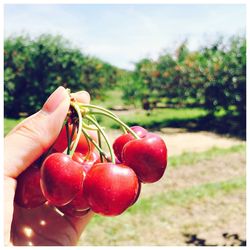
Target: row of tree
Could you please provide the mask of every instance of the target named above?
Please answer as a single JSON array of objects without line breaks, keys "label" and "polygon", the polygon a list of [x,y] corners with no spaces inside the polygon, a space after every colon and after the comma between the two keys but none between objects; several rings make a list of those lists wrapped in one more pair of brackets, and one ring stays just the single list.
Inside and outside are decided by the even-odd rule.
[{"label": "row of tree", "polygon": [[138,101],[147,109],[157,106],[159,103],[167,105],[180,106],[201,106],[208,110],[212,116],[219,112],[244,117],[246,112],[246,40],[241,37],[234,37],[225,43],[221,38],[215,43],[208,47],[195,51],[189,51],[186,42],[182,44],[176,49],[175,54],[167,53],[161,55],[158,59],[154,61],[147,58],[142,60],[136,64],[135,71],[126,79],[128,83],[123,87],[124,93],[124,99],[131,103]]},{"label": "row of tree", "polygon": [[10,37],[5,40],[4,47],[4,89],[5,117],[16,117],[22,112],[30,114],[38,110],[52,91],[62,84],[74,91],[84,89],[88,91],[94,99],[105,95],[106,90],[117,86],[119,82],[124,94],[123,98],[129,103],[139,102],[146,110],[161,104],[177,107],[182,106],[200,106],[206,109],[213,115],[219,112],[245,118],[246,114],[246,40],[242,37],[234,37],[225,43],[222,38],[212,45],[190,52],[186,42],[180,45],[173,54],[165,53],[156,60],[144,59],[136,63],[134,71],[130,72],[119,69],[96,58],[84,54],[61,37],[48,35],[43,35],[34,40],[26,36]]},{"label": "row of tree", "polygon": [[93,98],[99,98],[104,91],[116,84],[119,70],[111,65],[96,58],[85,55],[78,49],[73,47],[70,43],[59,36],[42,35],[35,40],[31,39],[27,36],[10,37],[5,40],[4,47],[4,101],[5,107],[4,112],[6,117],[18,117],[21,111],[27,114],[31,114],[37,111],[42,105],[51,92],[61,85],[70,88],[73,92],[84,89],[90,93]]}]

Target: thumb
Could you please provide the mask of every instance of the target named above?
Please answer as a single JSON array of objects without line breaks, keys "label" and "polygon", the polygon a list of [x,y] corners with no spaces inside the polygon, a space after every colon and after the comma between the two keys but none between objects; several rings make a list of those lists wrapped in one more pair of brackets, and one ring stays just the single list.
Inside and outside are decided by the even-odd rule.
[{"label": "thumb", "polygon": [[4,144],[4,154],[5,158],[4,160],[5,176],[15,178],[37,159],[39,157],[51,146],[60,132],[61,129],[69,108],[70,99],[68,94],[64,87],[58,87],[51,95],[45,103],[42,109],[19,124],[5,137]]}]

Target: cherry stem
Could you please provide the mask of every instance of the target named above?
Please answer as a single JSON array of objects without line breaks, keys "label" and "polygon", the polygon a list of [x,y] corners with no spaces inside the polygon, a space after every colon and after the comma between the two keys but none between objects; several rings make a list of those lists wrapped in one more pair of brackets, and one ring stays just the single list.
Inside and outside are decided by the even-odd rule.
[{"label": "cherry stem", "polygon": [[67,120],[65,125],[66,129],[67,143],[68,147],[67,148],[67,155],[71,154],[70,153],[71,139],[69,133],[69,125]]},{"label": "cherry stem", "polygon": [[121,124],[119,125],[126,129],[126,133],[128,130],[130,134],[131,133],[136,139],[140,139],[140,137],[128,126],[122,121],[117,117],[114,117],[107,113],[105,113],[101,111],[95,111],[90,113],[94,114],[105,115],[110,118],[114,120],[118,123]]},{"label": "cherry stem", "polygon": [[85,104],[81,103],[80,106],[82,106],[86,108],[93,108],[98,109],[102,111],[106,112],[115,117],[118,118],[115,114],[110,111],[109,110],[102,107],[97,106],[92,104]]},{"label": "cherry stem", "polygon": [[70,141],[71,139],[71,143],[72,142],[75,131],[76,127],[74,123],[73,125]]},{"label": "cherry stem", "polygon": [[[99,130],[97,131],[98,139],[98,144],[101,149],[102,147],[102,146],[101,143],[102,145],[101,140],[101,135]],[[103,154],[102,156],[101,152],[99,152],[100,154],[100,159],[102,163],[103,161]]]},{"label": "cherry stem", "polygon": [[[92,108],[102,111],[102,113],[100,114],[107,115],[109,117],[113,116],[112,117],[113,119],[119,123],[120,120],[118,116],[117,116],[112,112],[107,109],[105,109],[105,108],[90,104],[81,104],[82,107],[87,108]],[[124,127],[124,125],[121,126],[125,134],[126,133],[127,133],[126,123]],[[86,113],[90,113],[87,109]],[[139,139],[139,137],[137,138],[136,136],[135,138]],[[92,114],[95,112],[91,112]],[[135,135],[137,136],[136,133]]]},{"label": "cherry stem", "polygon": [[76,110],[78,117],[78,128],[77,135],[75,140],[71,151],[70,150],[70,155],[71,157],[74,153],[79,141],[81,134],[82,118],[81,110],[80,109],[77,103],[78,102],[71,102],[71,106]]},{"label": "cherry stem", "polygon": [[107,136],[102,128],[91,116],[87,115],[84,117],[87,119],[95,125],[98,129],[104,138],[108,147],[108,150],[109,148],[112,163],[116,164],[115,163],[115,157],[114,152],[110,143]]},{"label": "cherry stem", "polygon": [[98,129],[95,127],[90,126],[83,121],[82,120],[82,125],[85,129],[97,131]]},{"label": "cherry stem", "polygon": [[101,147],[99,147],[99,146],[87,132],[83,127],[82,130],[82,131],[85,136],[89,139],[91,143],[93,143],[95,147],[96,147],[100,154],[102,154],[102,155],[105,159],[109,161],[108,157],[104,151],[103,151]]}]

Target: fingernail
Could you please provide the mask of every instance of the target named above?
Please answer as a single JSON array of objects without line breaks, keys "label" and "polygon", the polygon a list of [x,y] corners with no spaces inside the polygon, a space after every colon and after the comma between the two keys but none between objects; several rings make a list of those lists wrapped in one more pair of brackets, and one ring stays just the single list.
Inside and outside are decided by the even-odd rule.
[{"label": "fingernail", "polygon": [[65,98],[66,96],[65,92],[65,88],[61,86],[60,86],[52,93],[44,104],[42,110],[48,113],[51,113],[57,109],[57,108],[60,104]]}]

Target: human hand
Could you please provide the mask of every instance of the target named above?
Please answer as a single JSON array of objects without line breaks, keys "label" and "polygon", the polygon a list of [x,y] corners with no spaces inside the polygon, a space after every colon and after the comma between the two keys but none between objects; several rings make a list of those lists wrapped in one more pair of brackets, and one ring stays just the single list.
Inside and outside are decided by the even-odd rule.
[{"label": "human hand", "polygon": [[[5,195],[4,200],[4,223],[5,227],[4,231],[5,245],[32,245],[36,246],[55,245],[76,245],[81,234],[87,224],[93,215],[91,211],[82,217],[71,217],[59,214],[53,207],[46,203],[38,208],[30,209],[22,208],[14,204],[14,198],[16,186],[16,178],[28,167],[44,153],[46,152],[56,139],[61,129],[63,123],[68,111],[70,103],[70,99],[68,93],[63,87],[59,87],[47,100],[42,109],[19,124],[4,138],[4,191]],[[83,91],[72,94],[78,101],[85,103],[89,103],[90,99],[88,93]]]}]

